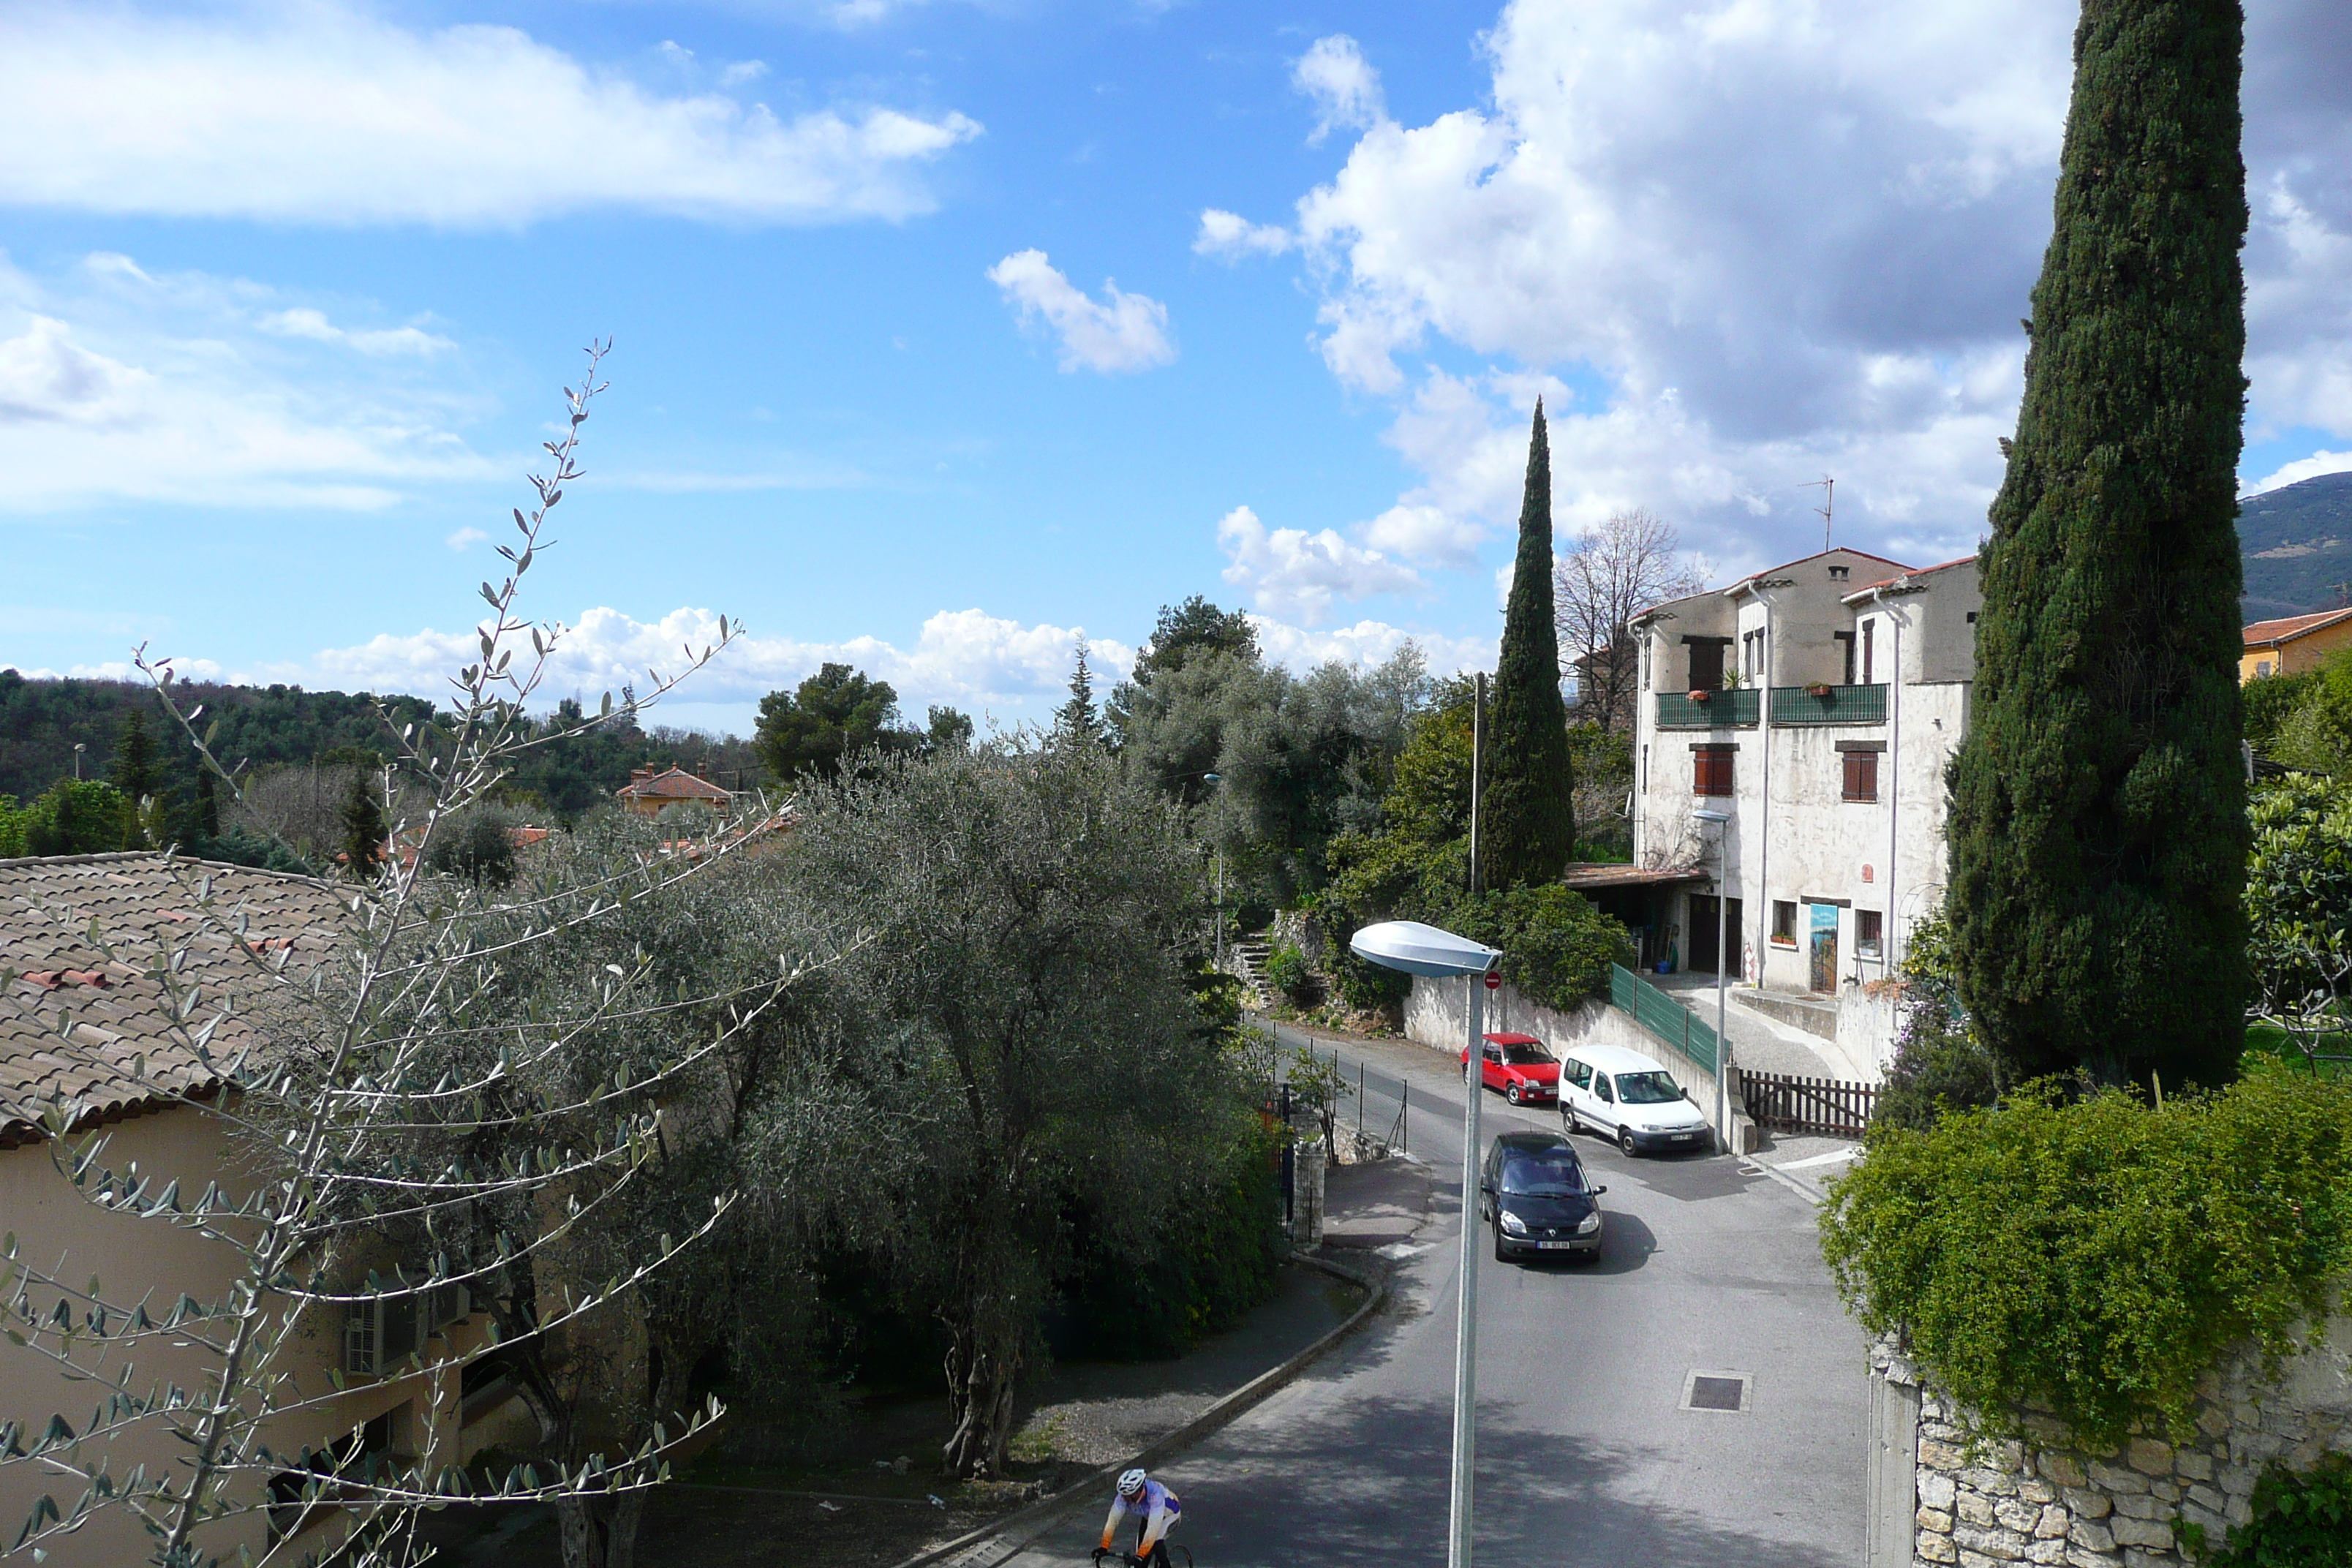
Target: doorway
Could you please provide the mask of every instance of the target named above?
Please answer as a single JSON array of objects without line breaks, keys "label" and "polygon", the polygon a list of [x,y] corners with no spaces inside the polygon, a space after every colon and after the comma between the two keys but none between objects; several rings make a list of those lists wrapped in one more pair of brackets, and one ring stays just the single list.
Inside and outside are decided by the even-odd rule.
[{"label": "doorway", "polygon": [[1716,896],[1693,894],[1688,897],[1690,928],[1688,934],[1689,961],[1683,966],[1686,972],[1718,973],[1718,921],[1727,912],[1731,940],[1736,947],[1740,939],[1743,900],[1736,898],[1729,900],[1727,911],[1719,911]]},{"label": "doorway", "polygon": [[1840,908],[1835,904],[1811,903],[1809,988],[1815,993],[1835,994],[1838,984],[1838,932]]}]

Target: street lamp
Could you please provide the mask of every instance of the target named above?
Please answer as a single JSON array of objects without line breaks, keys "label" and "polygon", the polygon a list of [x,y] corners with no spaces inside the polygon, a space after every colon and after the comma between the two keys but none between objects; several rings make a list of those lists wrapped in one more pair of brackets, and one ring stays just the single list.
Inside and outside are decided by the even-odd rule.
[{"label": "street lamp", "polygon": [[82,768],[83,755],[86,750],[86,743],[78,742],[73,745],[76,781],[79,781],[82,776]]},{"label": "street lamp", "polygon": [[1717,1053],[1717,1100],[1716,1115],[1717,1134],[1726,1151],[1730,1152],[1731,1134],[1729,1091],[1730,1047],[1726,1030],[1727,1008],[1727,920],[1728,889],[1727,841],[1731,815],[1725,812],[1704,808],[1693,810],[1694,818],[1716,826],[1717,855],[1717,898],[1718,915],[1718,935],[1717,957],[1718,1014],[1716,1033]]},{"label": "street lamp", "polygon": [[1448,1568],[1471,1568],[1475,1413],[1477,1253],[1475,1238],[1480,1157],[1479,1123],[1483,1087],[1481,1062],[1484,980],[1498,963],[1502,952],[1438,928],[1414,921],[1388,921],[1362,928],[1349,940],[1352,952],[1368,962],[1416,975],[1478,977],[1469,978],[1463,1157],[1460,1268],[1448,1556]]}]

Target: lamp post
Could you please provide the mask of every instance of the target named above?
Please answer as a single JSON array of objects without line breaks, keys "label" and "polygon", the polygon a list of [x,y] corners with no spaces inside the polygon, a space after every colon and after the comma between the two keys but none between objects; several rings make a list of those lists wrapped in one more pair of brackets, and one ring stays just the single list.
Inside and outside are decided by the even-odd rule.
[{"label": "lamp post", "polygon": [[1731,1128],[1729,1089],[1730,1048],[1726,1029],[1727,1008],[1727,929],[1728,882],[1727,839],[1731,816],[1724,812],[1701,808],[1691,813],[1696,819],[1716,826],[1717,855],[1717,899],[1718,911],[1717,1059],[1717,1133],[1726,1151],[1729,1151]]},{"label": "lamp post", "polygon": [[85,743],[78,742],[73,745],[75,777],[78,782],[81,779],[83,756],[86,750]]},{"label": "lamp post", "polygon": [[1483,1083],[1480,1063],[1485,979],[1502,957],[1500,952],[1419,921],[1389,921],[1362,928],[1350,938],[1350,949],[1365,961],[1418,976],[1464,976],[1468,983],[1458,1312],[1447,1568],[1471,1568],[1475,1377],[1476,1264],[1475,1229],[1480,1158],[1479,1126]]}]

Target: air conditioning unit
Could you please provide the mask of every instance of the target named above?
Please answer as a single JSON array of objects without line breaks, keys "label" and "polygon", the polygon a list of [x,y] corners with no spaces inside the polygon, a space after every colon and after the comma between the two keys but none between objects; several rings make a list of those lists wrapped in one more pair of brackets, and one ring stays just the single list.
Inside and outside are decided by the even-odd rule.
[{"label": "air conditioning unit", "polygon": [[381,1376],[416,1352],[427,1336],[471,1313],[470,1295],[465,1284],[448,1283],[421,1292],[382,1298],[350,1305],[344,1332],[344,1364],[348,1375]]}]

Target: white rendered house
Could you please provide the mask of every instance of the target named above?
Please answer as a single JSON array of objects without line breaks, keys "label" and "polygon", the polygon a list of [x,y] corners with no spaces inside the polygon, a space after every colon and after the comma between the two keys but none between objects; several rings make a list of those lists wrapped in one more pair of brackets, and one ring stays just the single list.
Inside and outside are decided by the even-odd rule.
[{"label": "white rendered house", "polygon": [[[1885,989],[1911,929],[1938,910],[1944,894],[1946,771],[1968,722],[1979,590],[1974,558],[1921,570],[1838,548],[1648,610],[1632,622],[1642,664],[1634,742],[1633,858],[1638,867],[1706,873],[1657,893],[1638,940],[1646,967],[1716,973],[1718,920],[1728,927],[1728,958],[1745,1002],[1821,1036],[1842,1075],[1875,1080],[1891,1054],[1895,1011]],[[1727,815],[1720,827],[1693,815],[1703,809]]]}]

